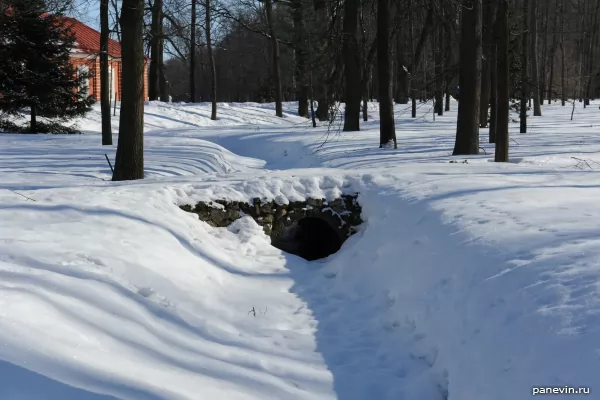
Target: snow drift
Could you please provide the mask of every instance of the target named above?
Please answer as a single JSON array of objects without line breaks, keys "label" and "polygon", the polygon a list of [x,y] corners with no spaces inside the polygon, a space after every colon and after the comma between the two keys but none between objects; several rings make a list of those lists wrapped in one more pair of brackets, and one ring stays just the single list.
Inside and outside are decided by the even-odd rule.
[{"label": "snow drift", "polygon": [[[148,126],[146,137],[148,180],[112,184],[104,153],[114,158],[114,149],[101,148],[98,134],[64,137],[0,135],[0,397],[26,399],[342,399],[496,400],[530,398],[534,386],[594,387],[600,365],[600,286],[599,177],[593,166],[600,149],[593,132],[600,124],[594,109],[578,110],[577,124],[569,124],[567,111],[555,106],[545,107],[543,119],[532,118],[532,134],[517,137],[513,163],[496,165],[485,155],[469,157],[467,164],[449,164],[455,115],[412,121],[398,108],[399,152],[376,149],[376,123],[361,132],[342,135],[322,127],[314,131],[298,117],[276,119],[268,107],[229,105],[217,127],[202,116],[190,127],[186,112],[207,113],[210,107],[149,104],[146,113],[159,115],[162,126]],[[209,198],[248,201],[256,197],[284,202],[316,197],[330,199],[358,191],[365,222],[336,255],[311,263],[273,248],[259,226],[247,216],[228,228],[211,228],[177,206]],[[228,111],[236,115],[238,126],[226,121]],[[91,114],[87,131],[99,130]]]}]

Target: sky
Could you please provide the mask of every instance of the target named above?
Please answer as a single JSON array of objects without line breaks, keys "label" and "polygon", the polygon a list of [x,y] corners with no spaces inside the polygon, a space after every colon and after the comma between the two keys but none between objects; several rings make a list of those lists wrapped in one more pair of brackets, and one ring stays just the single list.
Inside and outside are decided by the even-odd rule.
[{"label": "sky", "polygon": [[71,16],[85,23],[91,27],[95,29],[99,30],[99,0],[75,0],[75,9]]}]

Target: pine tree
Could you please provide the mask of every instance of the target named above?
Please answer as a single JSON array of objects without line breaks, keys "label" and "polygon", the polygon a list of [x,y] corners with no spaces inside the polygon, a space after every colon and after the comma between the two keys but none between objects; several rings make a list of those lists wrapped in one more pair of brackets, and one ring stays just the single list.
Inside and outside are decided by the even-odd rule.
[{"label": "pine tree", "polygon": [[45,129],[37,121],[38,116],[61,122],[83,115],[90,110],[95,100],[84,90],[80,90],[85,80],[89,78],[86,74],[77,72],[69,60],[69,53],[75,42],[75,37],[59,16],[46,14],[46,7],[43,0],[22,0],[14,3],[14,7],[0,20],[0,36],[3,42],[0,51],[0,110],[10,115],[17,115],[28,109],[31,115],[29,132],[36,133]]}]

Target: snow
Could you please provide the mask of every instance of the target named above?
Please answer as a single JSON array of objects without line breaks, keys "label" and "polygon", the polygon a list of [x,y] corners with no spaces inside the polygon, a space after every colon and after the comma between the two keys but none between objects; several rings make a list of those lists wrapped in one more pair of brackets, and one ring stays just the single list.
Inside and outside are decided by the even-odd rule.
[{"label": "snow", "polygon": [[[544,117],[531,117],[529,134],[518,134],[518,124],[511,125],[511,164],[493,164],[493,150],[482,128],[482,146],[488,155],[452,157],[456,113],[433,118],[430,104],[420,106],[417,120],[411,120],[404,106],[396,106],[398,150],[378,148],[377,104],[369,104],[370,120],[361,132],[344,133],[293,116],[295,104],[284,104],[285,118],[275,118],[272,104],[220,104],[218,121],[210,121],[210,105],[149,103],[145,113],[146,180],[113,183],[104,154],[114,161],[116,146],[100,146],[98,107],[79,123],[84,136],[0,135],[0,399],[325,399],[514,400],[530,398],[534,386],[595,387],[600,367],[600,178],[599,103],[584,109],[578,104],[571,122],[571,107],[543,106]],[[212,228],[177,206],[210,199],[273,199],[281,203],[315,197],[331,200],[343,193],[358,193],[365,222],[337,254],[313,263],[275,249],[252,218],[244,217],[228,228]]]}]

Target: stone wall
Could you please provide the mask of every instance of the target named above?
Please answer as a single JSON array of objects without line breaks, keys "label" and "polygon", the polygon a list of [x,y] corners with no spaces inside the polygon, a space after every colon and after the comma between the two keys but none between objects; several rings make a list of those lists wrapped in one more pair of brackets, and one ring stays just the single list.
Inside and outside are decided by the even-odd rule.
[{"label": "stone wall", "polygon": [[295,230],[299,221],[317,218],[325,222],[334,231],[340,245],[350,236],[356,232],[356,227],[362,223],[361,214],[362,209],[357,200],[358,194],[352,195],[343,195],[339,198],[328,202],[324,199],[309,198],[305,201],[297,201],[286,204],[278,204],[273,201],[266,201],[256,198],[250,203],[220,200],[205,202],[199,202],[195,205],[184,205],[179,208],[185,211],[197,214],[201,220],[215,227],[227,227],[234,221],[245,215],[251,216],[264,230],[265,234],[270,236],[275,246],[283,249],[278,243],[289,240],[286,236],[290,236],[290,230]]}]

